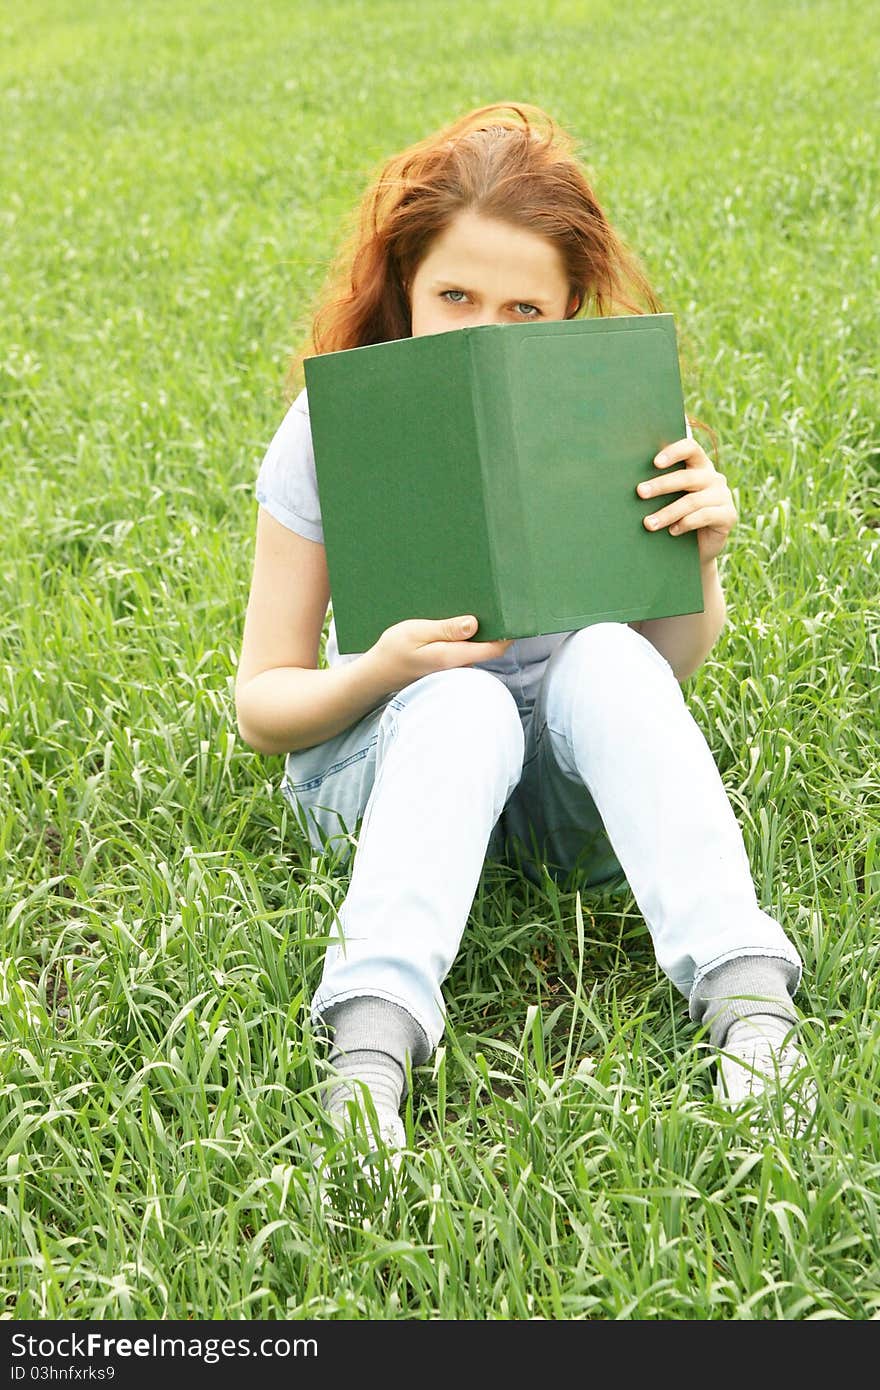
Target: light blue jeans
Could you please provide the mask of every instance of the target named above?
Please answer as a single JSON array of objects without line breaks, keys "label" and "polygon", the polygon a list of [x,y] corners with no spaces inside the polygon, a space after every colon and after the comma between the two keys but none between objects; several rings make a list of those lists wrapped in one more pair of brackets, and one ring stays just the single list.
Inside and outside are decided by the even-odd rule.
[{"label": "light blue jeans", "polygon": [[740,956],[761,956],[786,961],[801,978],[801,959],[778,923],[759,908],[741,834],[707,743],[691,716],[670,666],[647,639],[623,624],[602,623],[562,636],[541,660],[455,669],[419,678],[337,737],[288,756],[282,789],[316,849],[338,848],[345,859],[355,845],[350,883],[311,1009],[315,1021],[332,1005],[367,994],[405,1007],[423,1029],[433,1050],[442,1035],[444,1014],[441,986],[458,950],[485,859],[503,856],[537,879],[540,859],[553,875],[583,888],[616,880],[629,885],[647,924],[660,967],[688,999],[706,972]]}]

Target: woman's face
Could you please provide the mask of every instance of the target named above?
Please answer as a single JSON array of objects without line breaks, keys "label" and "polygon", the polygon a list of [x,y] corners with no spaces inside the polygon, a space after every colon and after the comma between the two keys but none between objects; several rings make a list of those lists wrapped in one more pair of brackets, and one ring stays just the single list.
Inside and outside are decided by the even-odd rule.
[{"label": "woman's face", "polygon": [[465,210],[435,239],[415,272],[409,287],[413,337],[465,327],[564,319],[577,307],[577,298],[572,298],[561,254],[553,242],[531,231]]}]

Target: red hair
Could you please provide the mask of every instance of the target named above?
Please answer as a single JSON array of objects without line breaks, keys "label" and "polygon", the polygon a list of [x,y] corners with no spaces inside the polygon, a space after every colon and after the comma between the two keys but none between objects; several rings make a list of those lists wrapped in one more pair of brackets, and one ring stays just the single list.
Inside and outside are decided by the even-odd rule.
[{"label": "red hair", "polygon": [[433,241],[466,209],[527,229],[552,241],[561,253],[577,313],[598,314],[658,312],[661,308],[639,263],[610,224],[573,153],[574,140],[538,108],[524,104],[493,104],[473,111],[389,160],[363,197],[354,227],[341,249],[315,311],[309,343],[292,361],[288,381],[293,389],[304,357],[411,336],[410,307],[406,288]]}]

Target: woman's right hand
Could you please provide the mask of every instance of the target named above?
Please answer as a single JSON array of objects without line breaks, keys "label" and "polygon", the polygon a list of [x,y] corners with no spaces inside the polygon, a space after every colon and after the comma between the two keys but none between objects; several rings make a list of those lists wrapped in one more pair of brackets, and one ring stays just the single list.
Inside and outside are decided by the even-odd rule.
[{"label": "woman's right hand", "polygon": [[515,639],[480,642],[468,640],[477,629],[477,620],[472,614],[440,620],[414,619],[401,621],[385,630],[367,655],[381,671],[389,689],[398,690],[422,676],[440,671],[498,659]]}]

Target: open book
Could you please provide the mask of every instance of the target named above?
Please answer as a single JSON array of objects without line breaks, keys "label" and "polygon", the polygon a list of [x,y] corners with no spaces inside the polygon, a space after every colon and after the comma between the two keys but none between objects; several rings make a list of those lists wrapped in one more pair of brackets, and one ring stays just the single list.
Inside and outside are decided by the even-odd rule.
[{"label": "open book", "polygon": [[661,447],[687,434],[673,318],[669,313],[466,328],[312,357],[304,364],[333,608],[340,652],[364,652],[389,625],[407,618],[440,618],[471,612],[479,619],[478,639],[517,638],[572,630],[599,621],[631,621],[703,610],[697,534],[649,533],[642,519],[680,494],[642,500],[636,484],[659,473],[651,461]]}]

